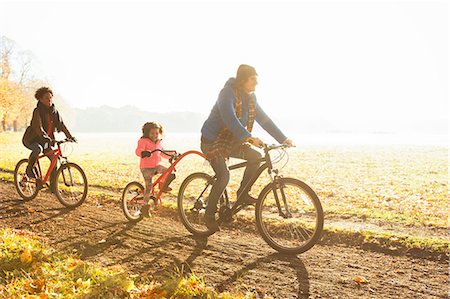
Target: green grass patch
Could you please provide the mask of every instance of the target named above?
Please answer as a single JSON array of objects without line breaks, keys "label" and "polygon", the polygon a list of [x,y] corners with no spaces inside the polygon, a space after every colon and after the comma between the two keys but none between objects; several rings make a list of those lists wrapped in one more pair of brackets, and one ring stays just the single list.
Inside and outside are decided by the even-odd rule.
[{"label": "green grass patch", "polygon": [[419,216],[401,214],[393,211],[379,210],[375,210],[367,208],[357,208],[347,209],[342,207],[334,206],[328,206],[326,211],[326,218],[330,218],[347,219],[355,217],[361,220],[365,220],[369,219],[376,220],[380,220],[387,223],[396,223],[412,227],[423,227],[425,226],[443,229],[447,229],[447,221],[439,217],[429,216],[425,220],[420,218]]},{"label": "green grass patch", "polygon": [[364,248],[373,249],[379,251],[397,254],[408,254],[416,257],[425,258],[431,257],[432,258],[446,259],[449,254],[449,250],[450,242],[441,238],[435,237],[422,237],[400,234],[393,232],[366,230],[354,230],[337,226],[324,226],[324,234],[322,238],[322,243],[328,244],[341,243],[360,246]]}]

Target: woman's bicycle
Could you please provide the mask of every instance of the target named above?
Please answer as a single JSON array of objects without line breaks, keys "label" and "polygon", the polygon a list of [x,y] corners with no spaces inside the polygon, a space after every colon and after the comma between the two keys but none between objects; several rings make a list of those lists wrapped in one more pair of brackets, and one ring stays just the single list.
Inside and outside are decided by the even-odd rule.
[{"label": "woman's bicycle", "polygon": [[[170,165],[165,171],[153,180],[152,185],[152,189],[150,194],[149,207],[150,211],[155,211],[162,203],[161,197],[164,190],[163,186],[168,186],[169,180],[173,180],[174,176],[174,172],[176,172],[175,166],[185,157],[189,155],[199,155],[204,158],[203,154],[197,151],[188,151],[182,154],[178,154],[177,151],[156,149],[150,152],[153,154],[156,150],[170,157],[169,161]],[[145,205],[144,198],[145,189],[143,185],[136,181],[128,183],[123,191],[121,201],[122,209],[126,218],[131,222],[137,222],[142,220],[143,216],[141,212],[142,207]],[[154,191],[158,189],[158,193]],[[157,186],[161,188],[155,188]]]},{"label": "woman's bicycle", "polygon": [[[22,159],[16,165],[14,172],[14,184],[17,191],[23,200],[28,201],[34,199],[42,188],[49,187],[63,205],[67,207],[76,207],[82,204],[86,198],[88,190],[88,184],[86,176],[82,168],[78,165],[68,161],[68,157],[63,155],[61,148],[62,144],[75,141],[67,139],[61,141],[55,141],[56,149],[51,149],[39,156],[34,166],[34,172],[37,178],[29,178],[26,173],[28,163],[28,159]],[[50,164],[45,174],[43,174],[40,161],[43,157],[51,157]]]},{"label": "woman's bicycle", "polygon": [[[306,251],[312,247],[319,239],[323,230],[324,218],[323,210],[319,199],[315,192],[305,183],[295,178],[283,177],[273,166],[274,162],[269,155],[270,151],[279,149],[283,155],[287,154],[286,149],[288,145],[264,145],[264,155],[260,160],[262,164],[242,194],[247,194],[250,188],[266,169],[272,181],[262,189],[258,197],[255,210],[257,227],[264,240],[273,248],[281,253],[298,254]],[[204,216],[208,200],[209,193],[216,178],[206,173],[197,172],[190,175],[183,181],[180,187],[178,197],[178,208],[181,219],[184,225],[193,235],[208,236],[214,233],[207,228],[204,221]],[[231,222],[233,216],[250,204],[239,199],[232,204],[229,199],[227,189],[219,200],[218,217],[218,224]],[[248,161],[229,166],[230,171],[245,167]]]}]

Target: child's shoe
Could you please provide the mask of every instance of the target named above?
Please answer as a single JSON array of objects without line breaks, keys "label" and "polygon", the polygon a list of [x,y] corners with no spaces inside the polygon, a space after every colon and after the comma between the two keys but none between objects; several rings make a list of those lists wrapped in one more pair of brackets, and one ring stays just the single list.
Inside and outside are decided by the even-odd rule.
[{"label": "child's shoe", "polygon": [[151,216],[151,214],[149,210],[150,210],[150,207],[147,203],[146,205],[143,205],[140,211],[141,211],[141,215],[146,218],[150,218]]},{"label": "child's shoe", "polygon": [[176,177],[174,173],[171,173],[166,179],[164,185],[163,184],[162,191],[164,192],[168,192],[172,191],[172,188],[169,187],[170,184]]}]

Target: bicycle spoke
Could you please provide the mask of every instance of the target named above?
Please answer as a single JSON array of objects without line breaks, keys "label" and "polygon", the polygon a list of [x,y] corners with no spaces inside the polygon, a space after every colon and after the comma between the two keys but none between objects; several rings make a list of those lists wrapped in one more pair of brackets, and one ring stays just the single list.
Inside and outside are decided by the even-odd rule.
[{"label": "bicycle spoke", "polygon": [[144,204],[143,197],[144,191],[144,187],[140,183],[136,182],[130,182],[125,188],[122,195],[122,208],[125,215],[128,220],[133,221],[138,221],[142,219],[141,209]]},{"label": "bicycle spoke", "polygon": [[23,200],[30,200],[36,197],[39,191],[36,187],[36,184],[31,181],[26,174],[26,169],[28,165],[28,159],[23,159],[18,162],[14,171],[14,184],[17,191]]},{"label": "bicycle spoke", "polygon": [[180,191],[178,195],[178,209],[183,223],[190,232],[194,234],[205,235],[209,233],[204,223],[204,218],[209,194],[211,187],[210,183],[211,179],[209,175],[202,173],[194,173],[185,179],[180,187]]},{"label": "bicycle spoke", "polygon": [[56,195],[62,204],[69,207],[74,207],[79,205],[83,202],[86,197],[87,193],[87,181],[83,171],[78,165],[71,163],[67,163],[62,166],[59,170],[55,182],[56,186]]}]

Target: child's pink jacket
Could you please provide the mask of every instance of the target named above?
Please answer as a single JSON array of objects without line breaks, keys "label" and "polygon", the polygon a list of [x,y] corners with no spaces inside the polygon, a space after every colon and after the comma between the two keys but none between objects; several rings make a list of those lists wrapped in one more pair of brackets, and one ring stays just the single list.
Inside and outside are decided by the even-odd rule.
[{"label": "child's pink jacket", "polygon": [[167,156],[158,151],[153,153],[150,157],[148,157],[142,158],[140,154],[144,151],[150,151],[150,152],[156,149],[163,149],[162,144],[162,139],[157,140],[156,143],[152,142],[149,138],[141,137],[138,141],[137,147],[135,151],[136,155],[140,157],[140,169],[147,168],[154,168],[160,163],[161,159],[161,157],[168,158]]}]

